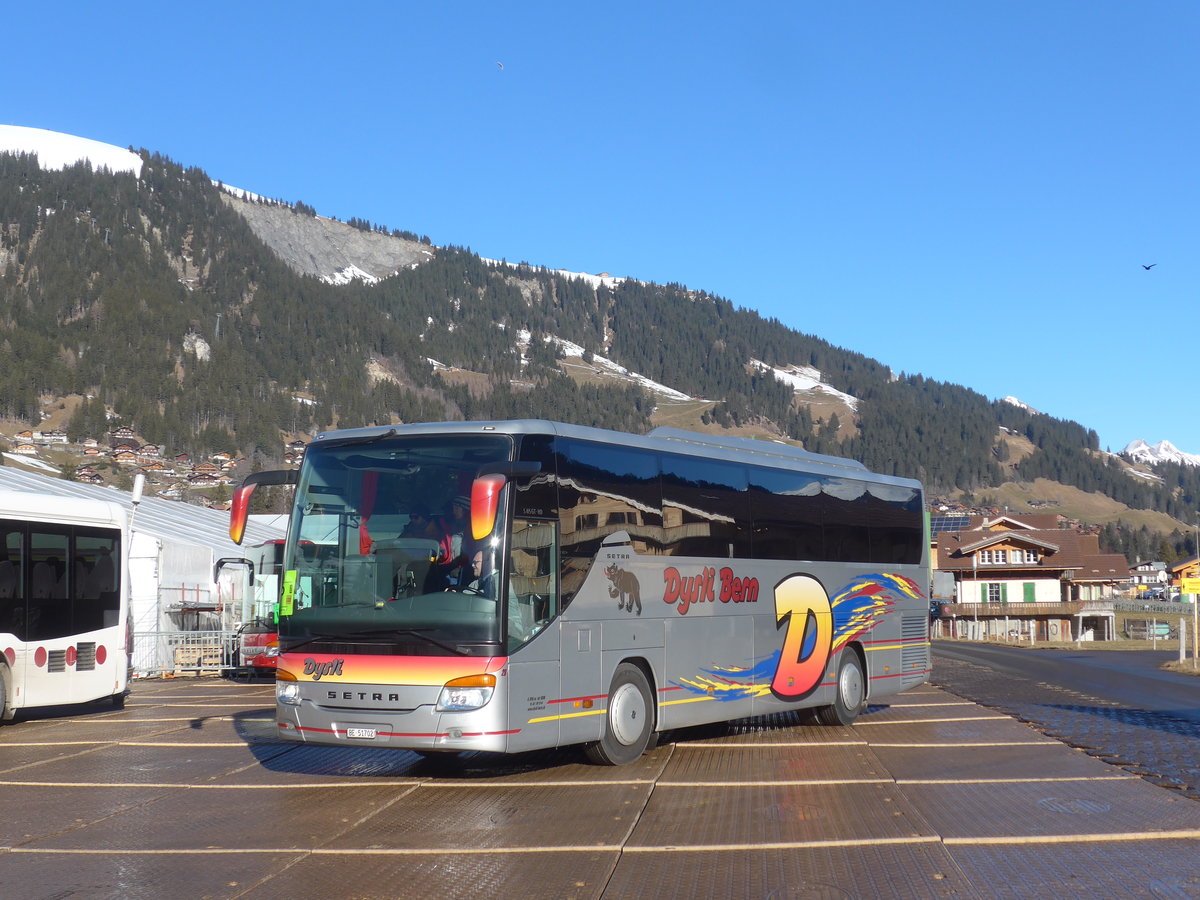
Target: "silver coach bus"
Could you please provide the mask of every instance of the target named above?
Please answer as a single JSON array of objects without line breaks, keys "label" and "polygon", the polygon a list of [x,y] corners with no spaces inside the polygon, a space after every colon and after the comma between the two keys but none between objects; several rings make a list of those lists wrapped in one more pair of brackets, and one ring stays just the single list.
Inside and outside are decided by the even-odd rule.
[{"label": "silver coach bus", "polygon": [[826,724],[851,724],[871,699],[890,695],[927,680],[930,669],[928,626],[929,544],[920,483],[871,473],[862,464],[781,444],[659,428],[644,436],[535,420],[374,427],[325,433],[309,444],[300,470],[255,473],[238,488],[231,516],[231,537],[240,540],[250,495],[259,484],[295,484],[278,608],[277,716],[280,736],[300,741],[433,752],[475,750],[510,752],[582,743],[597,763],[625,764],[638,758],[661,730],[797,709]]}]

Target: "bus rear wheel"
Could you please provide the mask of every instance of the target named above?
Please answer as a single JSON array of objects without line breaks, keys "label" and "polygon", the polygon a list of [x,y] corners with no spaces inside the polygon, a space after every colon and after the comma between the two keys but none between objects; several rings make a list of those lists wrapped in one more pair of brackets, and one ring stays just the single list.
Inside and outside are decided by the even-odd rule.
[{"label": "bus rear wheel", "polygon": [[838,671],[834,704],[816,709],[816,718],[821,724],[830,726],[841,725],[846,726],[851,725],[866,708],[866,684],[862,665],[856,652],[846,647],[842,653]]},{"label": "bus rear wheel", "polygon": [[609,691],[603,738],[597,742],[588,746],[586,752],[592,762],[603,765],[626,765],[639,759],[650,744],[654,729],[653,697],[645,675],[639,667],[631,663],[623,662],[615,670]]},{"label": "bus rear wheel", "polygon": [[8,706],[7,696],[7,669],[2,665],[0,665],[0,725],[4,724],[12,719],[13,715]]}]

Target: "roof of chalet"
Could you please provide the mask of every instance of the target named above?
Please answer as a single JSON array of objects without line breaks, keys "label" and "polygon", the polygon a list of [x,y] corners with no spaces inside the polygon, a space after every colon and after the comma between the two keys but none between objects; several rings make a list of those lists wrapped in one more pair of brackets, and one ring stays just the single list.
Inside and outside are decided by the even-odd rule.
[{"label": "roof of chalet", "polygon": [[1017,543],[1037,546],[1050,552],[1056,552],[1061,549],[1061,543],[1053,543],[1034,533],[1025,531],[1019,532],[1009,531],[1005,532],[985,532],[983,537],[971,543],[963,543],[958,552],[968,553],[1001,543]]},{"label": "roof of chalet", "polygon": [[1182,560],[1170,567],[1170,571],[1175,574],[1197,565],[1198,557],[1192,557],[1186,560]]},{"label": "roof of chalet", "polygon": [[[190,544],[210,547],[218,557],[245,556],[244,547],[285,537],[286,519],[281,527],[254,516],[248,524],[243,546],[235,545],[228,536],[229,513],[148,496],[144,496],[136,511],[133,530],[171,544]],[[133,505],[131,493],[111,487],[68,481],[19,469],[15,466],[0,466],[0,489],[107,500],[117,503],[128,509]]]},{"label": "roof of chalet", "polygon": [[[982,566],[985,572],[1010,573],[1036,571],[1050,573],[1072,572],[1071,581],[1112,581],[1129,579],[1130,568],[1123,554],[1101,553],[1098,536],[1057,527],[1038,529],[1028,527],[1031,520],[1058,520],[1056,515],[1022,517],[1021,527],[997,531],[979,529],[959,532],[943,532],[937,536],[938,569],[945,571],[978,571],[975,555],[978,550],[1002,544],[1037,547],[1042,550],[1037,563],[1020,563]],[[989,526],[997,524],[998,520],[989,520]]]}]

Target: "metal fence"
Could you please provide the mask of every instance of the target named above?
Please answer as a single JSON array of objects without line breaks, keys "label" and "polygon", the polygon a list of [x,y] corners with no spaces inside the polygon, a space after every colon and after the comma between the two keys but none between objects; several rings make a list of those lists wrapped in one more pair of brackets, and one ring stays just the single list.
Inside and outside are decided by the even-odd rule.
[{"label": "metal fence", "polygon": [[167,631],[134,633],[133,668],[136,677],[158,677],[182,675],[216,674],[237,664],[237,642],[233,632],[219,631]]}]

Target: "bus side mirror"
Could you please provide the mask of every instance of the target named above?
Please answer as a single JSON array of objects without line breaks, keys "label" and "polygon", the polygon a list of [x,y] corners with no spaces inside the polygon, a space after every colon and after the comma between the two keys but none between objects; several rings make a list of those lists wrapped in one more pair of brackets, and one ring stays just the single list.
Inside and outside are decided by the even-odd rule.
[{"label": "bus side mirror", "polygon": [[249,584],[253,587],[255,580],[255,567],[253,561],[247,558],[227,557],[217,559],[213,569],[213,582],[216,583],[219,579],[219,575],[222,568],[227,565],[243,565],[248,567],[249,579]]},{"label": "bus side mirror", "polygon": [[471,497],[471,529],[474,540],[479,541],[488,537],[494,529],[501,493],[507,481],[506,475],[494,473],[477,477],[472,484]]},{"label": "bus side mirror", "polygon": [[233,496],[230,515],[229,535],[234,544],[241,544],[248,518],[248,510],[250,499],[255,489],[259,484],[272,485],[295,485],[298,480],[298,470],[269,470],[248,475],[235,491]]},{"label": "bus side mirror", "polygon": [[499,507],[500,497],[505,486],[511,478],[533,476],[541,470],[541,462],[510,462],[487,466],[480,470],[472,485],[471,496],[471,515],[472,537],[477,541],[487,538],[494,530]]}]

